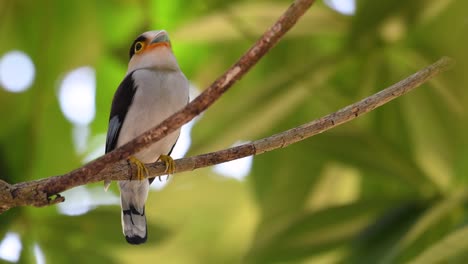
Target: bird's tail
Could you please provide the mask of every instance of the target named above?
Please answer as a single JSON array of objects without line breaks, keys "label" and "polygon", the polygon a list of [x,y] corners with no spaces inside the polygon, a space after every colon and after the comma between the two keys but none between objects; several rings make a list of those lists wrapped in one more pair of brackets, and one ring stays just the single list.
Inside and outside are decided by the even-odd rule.
[{"label": "bird's tail", "polygon": [[147,195],[147,190],[144,197],[140,197],[136,199],[134,192],[127,192],[121,187],[121,203],[122,211],[121,215],[123,232],[125,236],[127,242],[131,244],[140,244],[146,242],[147,238],[147,223],[145,213],[145,203]]},{"label": "bird's tail", "polygon": [[138,209],[131,205],[128,209],[122,208],[122,224],[123,232],[125,236],[127,242],[131,244],[140,244],[146,242],[147,238],[147,225],[144,206],[142,208]]}]

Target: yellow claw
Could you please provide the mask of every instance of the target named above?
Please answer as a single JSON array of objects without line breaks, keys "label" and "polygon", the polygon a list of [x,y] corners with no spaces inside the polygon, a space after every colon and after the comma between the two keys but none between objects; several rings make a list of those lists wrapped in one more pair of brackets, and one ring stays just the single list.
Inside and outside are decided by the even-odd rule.
[{"label": "yellow claw", "polygon": [[[159,160],[165,163],[166,167],[165,173],[167,173],[169,177],[169,175],[174,173],[176,168],[174,160],[170,156],[166,155],[161,155],[159,158]],[[160,176],[159,179],[160,180],[161,180]]]},{"label": "yellow claw", "polygon": [[149,172],[144,163],[132,156],[129,158],[129,162],[135,165],[137,169],[137,173],[136,176],[137,180],[141,180],[139,181],[146,179],[149,174]]}]

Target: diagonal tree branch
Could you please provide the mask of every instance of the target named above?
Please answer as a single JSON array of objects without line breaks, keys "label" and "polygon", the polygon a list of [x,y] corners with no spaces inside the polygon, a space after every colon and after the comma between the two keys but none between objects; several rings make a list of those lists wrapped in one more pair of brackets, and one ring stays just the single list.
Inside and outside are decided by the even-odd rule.
[{"label": "diagonal tree branch", "polygon": [[[196,169],[234,160],[253,155],[258,155],[273,150],[285,147],[326,131],[342,124],[348,122],[381,106],[401,96],[418,87],[438,74],[449,69],[454,64],[453,60],[447,57],[443,57],[436,62],[420,70],[412,75],[385,89],[337,111],[310,122],[272,136],[241,145],[227,149],[200,155],[176,160],[176,173],[187,171],[192,171]],[[102,171],[103,179],[118,180],[127,180],[129,167],[127,162],[120,162],[114,166],[109,167]],[[165,163],[161,162],[156,162],[147,166],[151,177],[165,175]]]},{"label": "diagonal tree branch", "polygon": [[166,136],[194,118],[210,106],[238,80],[256,64],[295,24],[298,20],[316,0],[295,0],[285,12],[238,61],[212,84],[199,96],[184,108],[167,119],[157,126],[144,133],[135,139],[119,148],[65,175],[48,178],[48,184],[31,184],[36,182],[20,183],[12,186],[0,180],[0,213],[14,206],[25,205],[44,206],[64,201],[63,197],[58,196],[51,200],[50,197],[74,186],[83,185],[89,182],[102,180],[99,173],[108,166],[124,159]]},{"label": "diagonal tree branch", "polygon": [[[323,132],[354,119],[363,114],[367,113],[384,104],[418,87],[441,72],[445,71],[454,64],[452,59],[445,57],[395,84],[375,94],[343,108],[335,112],[300,126],[269,137],[235,147],[207,154],[176,160],[176,172],[190,171],[199,168],[213,165],[241,158],[252,155],[256,155],[287,146]],[[59,186],[63,191],[83,184],[73,180],[70,174],[34,181],[21,183],[13,185],[0,181],[0,208],[5,210],[14,206],[31,205],[41,206],[63,201],[63,196],[46,204],[35,202],[34,198],[38,189],[44,189],[49,185]],[[121,161],[105,168],[99,175],[85,183],[101,181],[106,179],[113,180],[127,180],[131,172],[131,168],[126,161]],[[164,175],[165,167],[164,163],[156,162],[148,166],[151,176]],[[16,195],[20,189],[22,195]]]}]

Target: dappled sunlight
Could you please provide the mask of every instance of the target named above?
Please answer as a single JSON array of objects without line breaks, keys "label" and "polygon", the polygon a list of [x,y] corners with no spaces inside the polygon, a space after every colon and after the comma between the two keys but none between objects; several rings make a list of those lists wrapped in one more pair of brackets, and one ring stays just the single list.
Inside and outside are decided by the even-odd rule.
[{"label": "dappled sunlight", "polygon": [[[242,180],[250,173],[253,161],[253,156],[249,156],[243,158],[223,163],[215,165],[213,168],[213,171],[222,176],[229,178],[233,178],[238,180]],[[246,142],[241,142],[234,144],[234,146],[239,145]]]},{"label": "dappled sunlight", "polygon": [[44,264],[46,263],[44,254],[42,250],[38,244],[36,243],[35,243],[33,248],[35,260],[36,260],[36,264]]},{"label": "dappled sunlight", "polygon": [[318,177],[317,183],[315,185],[305,203],[306,208],[311,211],[315,211],[329,207],[350,204],[358,200],[360,195],[361,176],[355,168],[336,163],[331,163],[326,165]]},{"label": "dappled sunlight", "polygon": [[68,72],[60,83],[58,98],[61,109],[66,118],[74,125],[72,133],[72,137],[75,149],[78,154],[84,153],[87,149],[87,144],[90,131],[89,125],[93,120],[95,116],[95,99],[96,87],[95,72],[93,68],[89,67],[82,67]]},{"label": "dappled sunlight", "polygon": [[347,15],[354,15],[356,7],[356,5],[355,0],[324,0],[325,4],[329,6],[329,7],[342,14]]},{"label": "dappled sunlight", "polygon": [[90,135],[90,130],[89,126],[77,125],[76,124],[73,128],[72,133],[72,137],[75,149],[75,151],[79,154],[83,153],[87,150],[88,146],[88,139]]},{"label": "dappled sunlight", "polygon": [[160,190],[167,186],[171,179],[171,177],[166,175],[162,175],[164,176],[156,177],[156,179],[151,183],[150,188],[150,189],[155,190]]},{"label": "dappled sunlight", "polygon": [[58,96],[61,109],[66,118],[75,125],[88,125],[95,118],[95,91],[96,87],[95,72],[93,68],[89,67],[81,67],[67,73],[61,82]]},{"label": "dappled sunlight", "polygon": [[87,150],[87,151],[86,155],[82,158],[82,164],[87,163],[105,154],[105,146],[107,133],[102,133],[92,137],[88,145],[90,146]]},{"label": "dappled sunlight", "polygon": [[116,195],[111,192],[104,192],[102,186],[101,188],[97,187],[89,188],[82,186],[78,186],[78,187],[68,190],[62,193],[67,198],[65,202],[58,204],[57,208],[59,212],[65,215],[75,216],[84,214],[97,207],[103,205],[116,205],[120,204],[120,200]]},{"label": "dappled sunlight", "polygon": [[17,262],[19,259],[22,248],[22,244],[20,238],[20,237],[17,233],[11,232],[7,232],[4,238],[0,244],[0,259],[1,259],[12,262]]},{"label": "dappled sunlight", "polygon": [[28,89],[32,85],[35,75],[35,68],[33,63],[30,57],[25,53],[21,51],[14,50],[7,53],[0,58],[0,85],[6,90],[12,92],[22,92]]}]

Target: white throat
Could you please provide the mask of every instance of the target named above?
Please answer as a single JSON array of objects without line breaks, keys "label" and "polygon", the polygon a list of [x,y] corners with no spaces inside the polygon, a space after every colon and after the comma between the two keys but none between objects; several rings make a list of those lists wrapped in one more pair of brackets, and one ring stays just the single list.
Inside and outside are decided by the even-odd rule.
[{"label": "white throat", "polygon": [[138,69],[151,69],[168,70],[179,71],[180,69],[176,59],[174,55],[169,47],[163,47],[159,47],[155,48],[148,52],[144,52],[143,54],[137,54],[132,57],[129,62],[127,74]]}]

